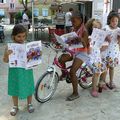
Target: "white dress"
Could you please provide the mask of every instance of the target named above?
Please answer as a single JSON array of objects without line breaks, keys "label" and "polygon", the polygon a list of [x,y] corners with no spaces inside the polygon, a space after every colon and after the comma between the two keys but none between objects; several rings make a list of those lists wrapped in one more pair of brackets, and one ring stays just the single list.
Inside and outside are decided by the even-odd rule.
[{"label": "white dress", "polygon": [[86,63],[91,69],[93,73],[101,73],[105,71],[106,70],[106,66],[102,61],[100,49],[103,45],[105,41],[106,34],[103,30],[97,29],[93,29],[93,30],[92,34],[90,38],[91,38],[90,45],[91,51],[89,55],[89,59]]},{"label": "white dress", "polygon": [[111,41],[107,49],[103,52],[102,53],[102,58],[104,62],[105,62],[107,66],[114,67],[116,67],[119,63],[120,65],[120,55],[119,46],[117,38],[118,33],[115,32],[120,30],[120,28],[112,29],[108,26],[106,26],[105,29],[107,32],[108,30],[111,37]]}]

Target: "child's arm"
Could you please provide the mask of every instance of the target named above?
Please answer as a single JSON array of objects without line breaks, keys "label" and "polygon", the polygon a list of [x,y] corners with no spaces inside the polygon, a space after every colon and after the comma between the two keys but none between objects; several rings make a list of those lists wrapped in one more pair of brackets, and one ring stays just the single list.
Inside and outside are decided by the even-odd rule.
[{"label": "child's arm", "polygon": [[111,40],[111,36],[109,35],[107,35],[105,39],[105,41],[109,42],[110,44]]},{"label": "child's arm", "polygon": [[119,46],[120,46],[120,36],[117,37]]},{"label": "child's arm", "polygon": [[12,50],[8,50],[8,46],[7,48],[6,46],[3,58],[3,60],[6,64],[7,63],[9,62],[9,56],[12,52]]},{"label": "child's arm", "polygon": [[80,40],[85,48],[88,48],[89,46],[89,45],[88,32],[87,34],[86,30],[83,34],[82,38]]},{"label": "child's arm", "polygon": [[105,51],[108,47],[109,46],[103,46],[100,48],[100,52],[101,52]]}]

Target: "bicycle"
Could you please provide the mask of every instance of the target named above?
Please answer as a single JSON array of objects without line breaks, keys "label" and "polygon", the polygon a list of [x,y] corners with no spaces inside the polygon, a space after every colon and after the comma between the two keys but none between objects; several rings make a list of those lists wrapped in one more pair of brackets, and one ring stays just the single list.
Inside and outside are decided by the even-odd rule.
[{"label": "bicycle", "polygon": [[[53,61],[52,65],[48,66],[47,71],[44,73],[43,74],[39,79],[36,84],[35,89],[35,99],[39,102],[43,103],[49,100],[54,94],[56,90],[58,85],[59,79],[60,78],[58,72],[56,70],[56,66],[62,70],[64,70],[66,74],[66,81],[67,83],[71,83],[70,80],[69,74],[69,70],[71,67],[71,65],[65,68],[64,68],[59,64],[58,57],[57,57],[59,52],[63,51],[63,49],[60,48],[55,48],[54,44],[50,43],[44,43],[45,45],[45,47],[49,47],[53,49],[55,52],[56,53]],[[86,64],[84,63],[80,69],[79,67],[79,69],[76,74],[77,74],[78,80],[79,85],[84,89],[90,88],[92,84],[92,80],[91,78],[93,74],[92,73],[92,72]],[[66,51],[70,53],[71,54],[73,54],[71,50],[65,49],[64,50]]]}]

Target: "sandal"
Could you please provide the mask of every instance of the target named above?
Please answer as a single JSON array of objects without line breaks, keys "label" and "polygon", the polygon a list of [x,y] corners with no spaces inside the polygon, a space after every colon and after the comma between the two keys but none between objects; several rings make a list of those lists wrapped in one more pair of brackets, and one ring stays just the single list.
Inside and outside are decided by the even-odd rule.
[{"label": "sandal", "polygon": [[102,90],[107,90],[107,88],[106,84],[102,84],[101,86],[99,83],[98,88],[98,92],[101,93],[102,93]]},{"label": "sandal", "polygon": [[96,97],[100,96],[99,95],[97,91],[96,90],[92,90],[91,92],[91,96]]},{"label": "sandal", "polygon": [[103,84],[102,87],[103,90],[107,90],[107,88],[106,84]]},{"label": "sandal", "polygon": [[78,98],[79,98],[79,97],[78,93],[77,95],[73,94],[69,96],[68,96],[66,100],[67,101],[72,101]]},{"label": "sandal", "polygon": [[29,113],[33,113],[34,112],[34,108],[32,104],[28,104],[28,108],[27,108]]},{"label": "sandal", "polygon": [[18,110],[18,106],[13,106],[12,110],[10,112],[11,116],[15,116],[17,113],[19,109]]},{"label": "sandal", "polygon": [[116,88],[116,87],[114,83],[106,83],[106,86],[111,90],[115,88]]}]

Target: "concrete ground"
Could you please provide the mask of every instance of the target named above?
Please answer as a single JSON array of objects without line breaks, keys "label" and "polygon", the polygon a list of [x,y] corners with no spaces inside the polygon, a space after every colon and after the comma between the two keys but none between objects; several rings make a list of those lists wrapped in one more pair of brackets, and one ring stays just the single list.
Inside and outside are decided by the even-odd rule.
[{"label": "concrete ground", "polygon": [[[80,98],[70,102],[66,101],[65,100],[67,96],[71,94],[72,90],[71,84],[66,84],[65,80],[64,82],[59,82],[58,87],[52,99],[47,102],[43,104],[42,103],[38,103],[33,96],[33,104],[35,108],[35,112],[31,114],[27,112],[26,107],[26,100],[20,100],[19,103],[20,109],[18,113],[15,117],[12,117],[9,113],[12,107],[12,102],[11,97],[7,95],[7,82],[8,64],[3,63],[2,59],[4,50],[5,47],[7,42],[10,42],[10,36],[8,36],[10,32],[8,32],[8,35],[6,34],[7,35],[4,43],[0,43],[0,120],[120,120],[120,71],[120,67],[115,68],[115,75],[114,80],[117,87],[115,90],[107,90],[100,94],[98,98],[95,98],[91,97],[90,93],[90,89],[85,90],[79,87]],[[45,72],[46,69],[48,64],[47,59],[50,53],[50,49],[48,48],[43,48],[43,63],[34,69],[34,73],[35,83],[36,85],[37,80],[41,74]],[[50,59],[52,59],[54,55],[53,51],[52,53],[51,51]],[[11,27],[12,29],[12,26],[8,26]]]}]

